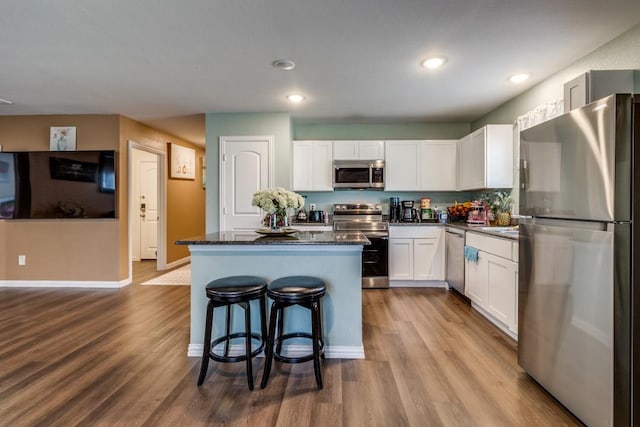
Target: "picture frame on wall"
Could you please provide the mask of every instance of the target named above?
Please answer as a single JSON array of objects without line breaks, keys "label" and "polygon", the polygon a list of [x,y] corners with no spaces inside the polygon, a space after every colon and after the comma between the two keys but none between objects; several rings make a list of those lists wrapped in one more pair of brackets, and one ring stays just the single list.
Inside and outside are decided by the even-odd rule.
[{"label": "picture frame on wall", "polygon": [[188,148],[174,143],[170,143],[170,178],[195,180],[195,149]]},{"label": "picture frame on wall", "polygon": [[76,151],[76,127],[50,127],[50,151]]}]

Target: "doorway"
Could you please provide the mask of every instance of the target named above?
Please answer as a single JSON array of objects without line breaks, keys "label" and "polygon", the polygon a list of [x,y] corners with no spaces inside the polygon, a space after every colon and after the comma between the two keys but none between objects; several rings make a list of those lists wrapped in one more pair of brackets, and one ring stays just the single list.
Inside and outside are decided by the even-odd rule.
[{"label": "doorway", "polygon": [[134,261],[150,260],[154,262],[157,271],[166,270],[166,189],[165,182],[166,156],[165,152],[157,148],[146,146],[129,140],[128,162],[129,170],[128,190],[129,198],[129,256],[130,273],[132,273]]}]

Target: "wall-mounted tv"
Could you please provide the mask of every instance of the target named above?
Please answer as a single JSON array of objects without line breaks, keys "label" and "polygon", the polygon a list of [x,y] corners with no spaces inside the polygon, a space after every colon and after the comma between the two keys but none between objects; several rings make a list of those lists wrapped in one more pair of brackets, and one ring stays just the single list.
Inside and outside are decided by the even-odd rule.
[{"label": "wall-mounted tv", "polygon": [[72,151],[54,152],[45,152],[0,152],[0,219],[116,218],[116,151]]}]

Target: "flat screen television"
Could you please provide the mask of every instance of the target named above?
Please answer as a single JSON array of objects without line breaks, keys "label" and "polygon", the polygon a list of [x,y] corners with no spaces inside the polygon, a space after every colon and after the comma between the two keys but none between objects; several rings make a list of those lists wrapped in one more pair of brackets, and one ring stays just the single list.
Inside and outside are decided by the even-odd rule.
[{"label": "flat screen television", "polygon": [[65,151],[59,152],[41,151],[39,152],[0,152],[0,219],[47,219],[116,218],[116,151]]}]

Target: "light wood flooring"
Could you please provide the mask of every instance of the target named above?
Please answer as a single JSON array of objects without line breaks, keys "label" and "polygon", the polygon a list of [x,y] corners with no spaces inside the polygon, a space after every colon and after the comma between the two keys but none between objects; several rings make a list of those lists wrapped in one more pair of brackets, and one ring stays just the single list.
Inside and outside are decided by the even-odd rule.
[{"label": "light wood flooring", "polygon": [[[189,336],[189,286],[139,286],[141,282],[155,276],[154,263],[144,262],[135,266],[134,285],[118,290],[38,289],[0,289],[0,426],[235,426],[572,426],[580,423],[529,379],[517,364],[515,343],[482,318],[457,296],[441,289],[363,290],[365,360],[327,359],[323,367],[325,389],[316,391],[312,363],[289,365],[275,363],[267,389],[248,391],[243,364],[210,364],[208,378],[202,387],[196,387],[199,359],[185,357]],[[259,384],[263,359],[253,361]]]}]

